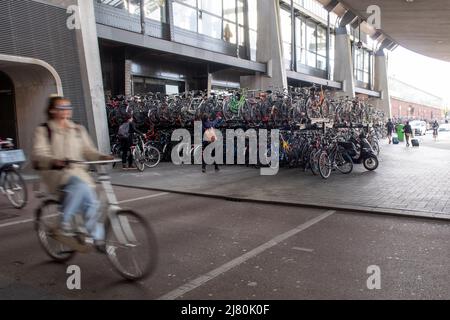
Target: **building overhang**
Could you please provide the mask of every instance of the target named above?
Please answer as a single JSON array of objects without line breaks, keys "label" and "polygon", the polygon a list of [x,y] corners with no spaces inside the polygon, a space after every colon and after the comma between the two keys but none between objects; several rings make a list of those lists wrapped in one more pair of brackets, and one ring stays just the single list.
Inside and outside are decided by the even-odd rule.
[{"label": "building overhang", "polygon": [[178,43],[152,37],[129,31],[107,26],[101,24],[97,24],[97,33],[99,38],[135,46],[159,51],[193,59],[200,61],[215,63],[247,71],[257,72],[266,74],[267,70],[267,64],[252,61],[226,55]]},{"label": "building overhang", "polygon": [[[369,7],[375,5],[380,8],[381,27],[379,30],[373,29],[370,35],[384,42],[384,47],[388,49],[394,49],[396,44],[417,53],[437,59],[450,62],[450,1],[446,0],[395,0],[339,0],[341,6],[344,6],[350,12],[366,21],[372,13],[367,13]],[[335,8],[336,4],[331,0],[318,0],[326,7]]]}]

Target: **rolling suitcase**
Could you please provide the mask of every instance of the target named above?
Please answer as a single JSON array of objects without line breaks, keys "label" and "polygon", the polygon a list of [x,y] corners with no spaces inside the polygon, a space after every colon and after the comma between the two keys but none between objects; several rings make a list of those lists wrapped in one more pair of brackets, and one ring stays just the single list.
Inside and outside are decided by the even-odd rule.
[{"label": "rolling suitcase", "polygon": [[412,139],[411,142],[412,146],[415,147],[419,147],[420,145],[419,140],[417,139]]}]

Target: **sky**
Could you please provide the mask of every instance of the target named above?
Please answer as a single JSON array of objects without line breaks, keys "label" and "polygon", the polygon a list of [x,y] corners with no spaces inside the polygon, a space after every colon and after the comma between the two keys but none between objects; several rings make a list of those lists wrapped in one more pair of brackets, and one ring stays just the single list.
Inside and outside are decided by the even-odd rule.
[{"label": "sky", "polygon": [[398,47],[397,49],[389,53],[389,75],[414,86],[422,89],[430,93],[443,98],[446,100],[446,105],[450,107],[450,63],[426,57],[408,50],[402,47]]}]

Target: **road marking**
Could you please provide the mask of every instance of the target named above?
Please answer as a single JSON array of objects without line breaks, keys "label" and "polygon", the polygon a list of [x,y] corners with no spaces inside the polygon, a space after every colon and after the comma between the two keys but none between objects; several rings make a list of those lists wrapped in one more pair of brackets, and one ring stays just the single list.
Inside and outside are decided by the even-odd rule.
[{"label": "road marking", "polygon": [[328,211],[323,214],[287,232],[276,237],[262,245],[231,261],[191,281],[168,293],[158,298],[157,300],[174,300],[197,288],[198,288],[211,280],[219,276],[253,258],[265,251],[292,237],[316,224],[337,212],[335,211]]},{"label": "road marking", "polygon": [[27,223],[32,222],[35,220],[33,219],[26,219],[28,220],[24,220],[13,222],[2,224],[0,224],[0,228],[16,225],[23,224]]},{"label": "road marking", "polygon": [[291,249],[298,251],[308,252],[311,253],[315,251],[312,249],[302,248],[298,247],[294,247]]},{"label": "road marking", "polygon": [[[159,197],[162,196],[170,194],[168,193],[158,193],[160,194],[148,195],[150,196],[141,197],[133,199],[126,200],[118,202],[118,204],[122,204],[127,203],[134,202],[147,199]],[[0,224],[0,228],[1,228],[18,225],[28,223],[30,222],[34,222],[34,219],[25,219],[27,220],[22,220],[8,223]]]},{"label": "road marking", "polygon": [[127,203],[134,202],[147,199],[154,198],[162,196],[169,195],[169,193],[157,193],[159,194],[155,194],[147,196],[137,198],[133,199],[126,200],[122,201],[119,201],[118,204],[122,204]]}]

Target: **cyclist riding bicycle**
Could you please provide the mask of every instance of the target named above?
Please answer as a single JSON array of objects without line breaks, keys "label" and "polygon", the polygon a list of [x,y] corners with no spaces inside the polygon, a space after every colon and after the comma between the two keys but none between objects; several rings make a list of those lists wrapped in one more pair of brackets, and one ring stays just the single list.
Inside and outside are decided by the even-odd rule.
[{"label": "cyclist riding bicycle", "polygon": [[76,230],[72,230],[72,221],[77,214],[84,214],[85,227],[93,239],[96,246],[100,251],[104,250],[104,227],[98,221],[98,202],[95,190],[95,184],[89,173],[86,166],[75,164],[68,165],[68,160],[85,161],[113,160],[112,156],[101,154],[94,146],[85,128],[71,121],[72,113],[72,105],[68,99],[61,97],[52,97],[49,102],[47,110],[48,122],[36,128],[32,156],[35,169],[41,171],[42,178],[48,189],[49,193],[60,196],[62,200],[61,210],[62,216],[59,234],[64,237],[73,237]]}]

